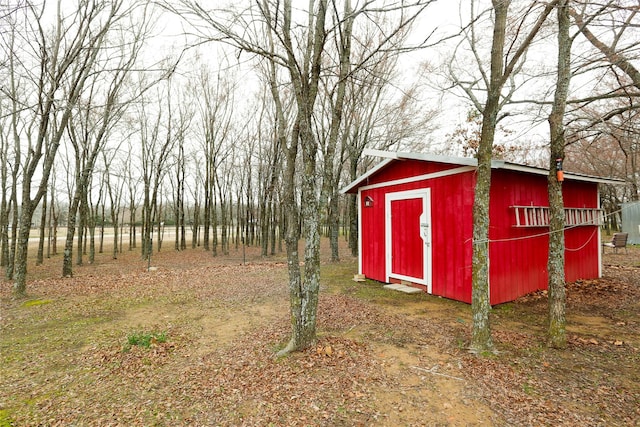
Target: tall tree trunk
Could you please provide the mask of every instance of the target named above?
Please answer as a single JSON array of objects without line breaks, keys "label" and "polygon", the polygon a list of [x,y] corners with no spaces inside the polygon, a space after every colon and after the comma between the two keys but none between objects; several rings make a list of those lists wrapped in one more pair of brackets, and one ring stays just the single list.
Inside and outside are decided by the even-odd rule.
[{"label": "tall tree trunk", "polygon": [[562,180],[558,179],[560,174],[561,163],[564,158],[565,140],[563,122],[567,99],[570,80],[571,39],[569,34],[570,18],[568,0],[561,0],[557,6],[558,24],[558,49],[557,80],[553,106],[548,120],[550,128],[550,161],[548,187],[550,210],[550,226],[548,268],[548,346],[555,348],[565,348],[567,344],[566,339],[566,329],[565,306],[566,302],[565,285],[565,252],[564,231],[565,221],[562,188]]},{"label": "tall tree trunk", "polygon": [[473,323],[470,350],[477,354],[493,351],[493,346],[489,316],[490,311],[489,282],[489,228],[490,222],[489,211],[491,180],[492,151],[497,121],[497,115],[500,108],[500,96],[503,83],[503,57],[506,28],[506,24],[509,1],[493,0],[494,12],[494,23],[491,56],[491,74],[487,97],[483,112],[483,118],[481,134],[477,155],[478,166],[476,176],[475,193],[473,209],[472,302]]},{"label": "tall tree trunk", "polygon": [[494,351],[489,318],[490,309],[489,284],[489,233],[490,219],[489,215],[492,153],[498,114],[501,108],[501,92],[505,84],[558,1],[556,0],[545,4],[542,12],[530,31],[522,40],[519,47],[515,49],[506,65],[504,61],[505,56],[504,49],[507,17],[510,0],[493,0],[494,24],[492,42],[490,76],[485,105],[481,108],[483,119],[480,140],[477,154],[478,166],[476,177],[475,194],[473,210],[472,303],[473,324],[470,351],[477,354]]},{"label": "tall tree trunk", "polygon": [[[278,235],[278,252],[283,253],[283,243],[285,238],[287,226],[287,222],[286,217],[285,210],[283,205],[278,205],[278,227],[280,231]],[[279,199],[282,200],[284,199],[284,196],[280,196]]]},{"label": "tall tree trunk", "polygon": [[41,211],[41,216],[40,220],[39,233],[38,248],[36,260],[36,265],[42,265],[44,258],[44,251],[45,233],[47,213],[47,196],[46,191],[42,199],[43,203]]},{"label": "tall tree trunk", "polygon": [[9,226],[8,205],[3,193],[2,207],[0,207],[0,222],[1,226],[0,231],[0,266],[6,268],[8,264],[9,260]]},{"label": "tall tree trunk", "polygon": [[92,216],[89,221],[88,232],[89,230],[89,253],[88,260],[89,264],[93,264],[95,261],[96,248],[95,239],[96,223],[95,216]]},{"label": "tall tree trunk", "polygon": [[0,189],[1,193],[0,210],[0,267],[6,267],[9,259],[9,241],[8,237],[9,223],[9,206],[7,194],[9,188],[8,179],[9,151],[9,137],[5,137],[4,135],[0,135]]},{"label": "tall tree trunk", "polygon": [[[356,195],[348,195],[348,201],[347,199],[348,207],[349,229],[349,236],[348,245],[351,250],[352,256],[357,257],[359,252],[358,219],[358,212],[357,199]],[[357,177],[357,167],[359,156],[357,157],[352,155],[349,159],[350,169],[349,167],[350,178],[350,182],[353,182]]]},{"label": "tall tree trunk", "polygon": [[279,352],[279,355],[284,355],[299,348],[299,343],[304,341],[305,332],[301,325],[300,313],[302,304],[301,285],[302,282],[298,250],[298,245],[300,237],[300,231],[298,225],[299,216],[297,203],[295,197],[295,175],[297,152],[297,141],[293,138],[297,138],[297,133],[294,128],[291,146],[286,149],[287,153],[286,158],[285,173],[283,178],[284,182],[284,188],[283,209],[287,218],[287,222],[284,240],[286,248],[288,273],[289,279],[289,294],[291,314],[292,334],[289,342],[286,347]]},{"label": "tall tree trunk", "polygon": [[[62,277],[73,277],[73,269],[72,262],[74,238],[75,234],[81,195],[81,189],[76,188],[73,199],[69,207],[68,213],[67,232],[63,254]],[[79,244],[78,248],[78,252],[81,252],[81,247]],[[76,185],[81,185],[79,178]],[[81,236],[77,237],[81,241]],[[80,226],[78,226],[78,230],[80,231]]]},{"label": "tall tree trunk", "polygon": [[211,226],[212,230],[211,243],[212,255],[217,257],[218,235],[218,217],[217,210],[218,206],[215,188],[212,192],[213,196],[211,202]]},{"label": "tall tree trunk", "polygon": [[131,197],[129,207],[129,251],[133,250],[136,246],[136,210],[133,197],[132,199]]},{"label": "tall tree trunk", "polygon": [[104,201],[101,205],[100,212],[100,219],[101,217],[100,226],[100,238],[99,249],[99,253],[103,253],[104,249],[104,245],[105,223],[106,219],[105,212],[105,205]]},{"label": "tall tree trunk", "polygon": [[[157,214],[156,216],[158,221],[154,224],[157,228],[157,242],[156,246],[158,254],[160,252],[162,247],[164,234],[164,224],[163,215],[164,215],[162,199],[158,204],[156,210]],[[153,222],[152,227],[153,229]]]},{"label": "tall tree trunk", "polygon": [[200,207],[197,198],[194,204],[192,222],[192,237],[191,248],[194,249],[200,245]]},{"label": "tall tree trunk", "polygon": [[[87,209],[86,194],[83,188],[81,191],[81,199],[78,211],[78,217],[77,246],[76,261],[76,265],[80,266],[83,265],[83,256],[85,240],[85,235],[87,215]],[[79,183],[77,185],[85,185]]]},{"label": "tall tree trunk", "polygon": [[112,206],[111,210],[112,210],[111,214],[113,226],[113,244],[112,259],[117,259],[118,257],[119,245],[118,247],[119,231],[119,207],[113,208]]},{"label": "tall tree trunk", "polygon": [[186,237],[185,215],[184,208],[184,200],[181,201],[180,214],[180,250],[184,250],[187,248]]},{"label": "tall tree trunk", "polygon": [[178,203],[176,203],[174,207],[174,215],[175,219],[174,230],[174,250],[176,251],[180,251],[180,223],[178,217]]},{"label": "tall tree trunk", "polygon": [[[205,251],[209,251],[210,249],[209,245],[211,221],[211,204],[212,200],[211,193],[211,186],[208,181],[208,179],[205,179],[204,188],[204,194],[205,198],[204,201],[203,224],[203,247]],[[209,166],[207,164],[206,168],[209,170]]]},{"label": "tall tree trunk", "polygon": [[321,205],[327,205],[327,218],[331,252],[331,262],[339,262],[338,237],[339,232],[338,192],[338,186],[341,164],[340,164],[336,173],[334,164],[339,135],[342,125],[347,83],[347,78],[351,69],[351,54],[352,30],[355,17],[352,12],[350,0],[344,0],[344,20],[338,41],[339,53],[339,64],[338,81],[335,90],[335,103],[331,98],[331,122],[329,136],[327,143],[324,168],[324,178]]},{"label": "tall tree trunk", "polygon": [[[316,340],[316,328],[320,270],[320,228],[318,188],[316,183],[318,142],[313,133],[313,110],[318,91],[318,84],[321,68],[321,58],[325,41],[325,21],[327,10],[327,0],[320,0],[317,4],[318,10],[309,10],[309,34],[307,50],[303,62],[303,70],[299,69],[294,53],[290,30],[291,18],[291,0],[284,0],[284,12],[283,37],[288,56],[288,71],[292,81],[296,100],[297,114],[291,144],[293,146],[299,143],[302,150],[301,199],[301,214],[304,219],[304,238],[305,242],[304,261],[305,265],[303,280],[299,280],[299,271],[292,271],[295,275],[290,277],[290,297],[292,324],[292,337],[286,347],[279,352],[280,355],[310,346]],[[298,226],[297,216],[288,216],[288,227],[291,233],[287,242],[288,252],[294,250],[293,238],[300,235],[291,231]],[[287,163],[295,159],[290,156]],[[294,194],[285,195],[290,199]],[[297,258],[297,248],[295,248],[295,258]]]},{"label": "tall tree trunk", "polygon": [[55,205],[52,199],[51,208],[51,216],[53,220],[53,225],[52,246],[52,250],[51,254],[55,256],[56,255],[58,254],[57,247],[58,226],[59,214],[57,210],[55,209]]},{"label": "tall tree trunk", "polygon": [[[235,237],[232,239],[235,245],[235,250],[238,251],[240,243],[241,239],[243,246],[247,246],[250,244],[249,215],[248,209],[242,203],[241,191],[237,195],[236,210]],[[233,210],[232,208],[233,204],[231,201],[230,206],[230,211],[229,216],[233,223]]]},{"label": "tall tree trunk", "polygon": [[122,206],[122,209],[120,213],[120,218],[123,218],[120,222],[120,236],[119,253],[122,254],[123,252],[124,242],[123,240],[125,223],[124,218],[125,220],[125,214],[126,210],[125,206]]},{"label": "tall tree trunk", "polygon": [[15,264],[17,257],[18,230],[19,226],[19,216],[17,206],[17,192],[15,189],[15,185],[17,185],[14,180],[11,201],[12,208],[11,211],[11,231],[9,247],[8,263],[5,272],[5,276],[7,280],[13,280],[16,266]]},{"label": "tall tree trunk", "polygon": [[[15,271],[14,294],[19,297],[24,297],[26,294],[26,284],[27,262],[28,245],[30,230],[30,224],[33,214],[33,210],[30,198],[26,203],[23,197],[22,212],[20,216],[20,227],[17,239],[15,266]],[[28,193],[25,189],[23,192]],[[27,200],[29,197],[27,194]]]},{"label": "tall tree trunk", "polygon": [[280,216],[279,213],[280,210],[274,201],[272,199],[270,209],[270,217],[267,219],[270,223],[270,245],[271,243],[270,251],[270,255],[276,255],[276,239],[278,236],[278,240],[281,241],[282,231],[281,225],[279,221]]},{"label": "tall tree trunk", "polygon": [[340,260],[339,255],[339,243],[340,221],[340,215],[338,197],[338,193],[336,190],[332,195],[329,204],[328,224],[329,230],[329,235],[331,254],[331,262],[337,262]]},{"label": "tall tree trunk", "polygon": [[[47,224],[46,223],[47,231],[47,241],[46,256],[48,260],[51,256],[53,232],[53,221],[52,217],[54,213],[53,207],[49,205],[48,209]],[[54,201],[52,196],[51,201],[53,205]],[[53,189],[50,190],[53,191]]]},{"label": "tall tree trunk", "polygon": [[227,204],[226,200],[223,197],[221,188],[219,185],[218,190],[219,194],[220,214],[220,242],[221,250],[223,255],[228,255],[228,232],[227,228],[228,226],[227,219],[228,215]]},{"label": "tall tree trunk", "polygon": [[261,253],[261,257],[266,257],[268,254],[270,230],[271,225],[272,225],[270,220],[271,212],[270,213],[271,204],[269,199],[270,195],[266,191],[260,203],[260,211]]}]

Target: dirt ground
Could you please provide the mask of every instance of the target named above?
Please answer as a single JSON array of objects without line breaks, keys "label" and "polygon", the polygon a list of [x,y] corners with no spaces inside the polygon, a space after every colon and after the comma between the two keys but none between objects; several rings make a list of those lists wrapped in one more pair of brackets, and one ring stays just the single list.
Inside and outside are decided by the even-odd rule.
[{"label": "dirt ground", "polygon": [[[357,262],[345,254],[342,263],[323,262],[317,346],[278,360],[274,353],[288,341],[289,328],[286,266],[282,255],[262,259],[255,248],[232,250],[231,255],[214,257],[200,249],[175,252],[168,247],[152,258],[153,272],[136,252],[122,253],[116,261],[106,254],[99,255],[95,264],[76,267],[74,278],[60,279],[61,257],[48,260],[41,266],[31,266],[27,300],[13,300],[9,281],[0,283],[0,426],[47,425],[110,426],[121,425],[320,426],[487,426],[627,426],[640,425],[640,247],[629,248],[628,253],[605,254],[604,278],[567,285],[568,349],[561,351],[545,348],[546,295],[541,292],[492,309],[492,331],[499,354],[476,358],[467,352],[472,316],[469,305],[423,294],[410,295],[384,290],[379,282],[352,282]],[[154,338],[148,348],[127,343],[135,333],[162,335],[167,341]]]}]

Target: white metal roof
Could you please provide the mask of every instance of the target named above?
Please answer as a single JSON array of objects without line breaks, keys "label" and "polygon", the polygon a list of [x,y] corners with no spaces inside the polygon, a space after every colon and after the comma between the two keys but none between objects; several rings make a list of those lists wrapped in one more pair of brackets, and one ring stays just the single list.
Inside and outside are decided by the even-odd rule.
[{"label": "white metal roof", "polygon": [[[457,165],[477,167],[477,159],[451,156],[445,156],[426,153],[396,152],[391,152],[379,150],[366,149],[362,154],[366,155],[380,157],[384,159],[377,165],[356,179],[340,191],[342,195],[357,187],[364,181],[391,163],[396,160],[418,160]],[[530,166],[499,160],[492,160],[492,169],[500,169],[511,170],[534,174],[548,176],[548,169]],[[625,184],[625,181],[619,179],[599,177],[581,174],[567,172],[565,171],[564,175],[566,179],[581,181],[600,183],[618,185]]]}]

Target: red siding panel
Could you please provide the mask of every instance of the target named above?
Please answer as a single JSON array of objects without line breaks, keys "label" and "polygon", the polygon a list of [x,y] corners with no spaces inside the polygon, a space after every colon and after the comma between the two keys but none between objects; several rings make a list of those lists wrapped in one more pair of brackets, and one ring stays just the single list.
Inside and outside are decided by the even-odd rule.
[{"label": "red siding panel", "polygon": [[[597,278],[599,273],[599,254],[600,248],[598,243],[599,231],[597,226],[578,226],[565,230],[565,271],[566,281],[571,282],[580,279],[586,279]],[[566,207],[583,208],[598,208],[598,191],[596,183],[568,181],[564,185],[563,196]]]},{"label": "red siding panel", "polygon": [[548,243],[547,228],[513,228],[515,216],[512,206],[516,205],[533,206],[548,206],[548,199],[545,178],[513,171],[493,170],[492,175],[489,236],[490,242],[490,300],[492,305],[512,300],[525,294],[541,289],[541,284],[546,283],[547,271],[546,265]]},{"label": "red siding panel", "polygon": [[[526,174],[513,171],[493,170],[492,177],[490,216],[490,269],[491,305],[513,300],[528,293],[547,288],[548,273],[547,268],[549,227],[521,228],[513,227],[515,216],[512,206],[548,206],[547,180],[545,176]],[[598,261],[597,226],[580,226],[565,230],[565,273],[567,282],[583,278],[594,278],[598,276]],[[563,191],[566,208],[597,207],[597,184],[565,180]]]},{"label": "red siding panel", "polygon": [[[362,273],[371,279],[383,282],[386,280],[385,269],[385,203],[384,190],[380,189],[366,190],[361,193],[360,204],[361,238],[361,255]],[[364,203],[366,197],[372,198],[372,205],[368,208]]]},{"label": "red siding panel", "polygon": [[398,160],[388,167],[380,171],[370,178],[367,182],[362,185],[367,185],[390,182],[394,180],[442,171],[459,167],[459,165],[455,165],[422,161],[414,160]]},{"label": "red siding panel", "polygon": [[470,303],[471,299],[471,292],[472,226],[472,213],[475,176],[474,172],[468,172],[434,180],[430,183],[431,187],[432,224],[433,240],[432,258],[433,294]]},{"label": "red siding panel", "polygon": [[[386,187],[365,190],[361,191],[362,233],[362,273],[373,280],[386,281],[385,268],[384,201],[386,193],[425,188],[431,188],[432,262],[432,294],[471,303],[472,210],[475,175],[472,171],[443,177]],[[405,167],[410,164],[410,177],[450,169],[451,165],[442,165],[424,162],[406,162],[402,161],[391,165],[385,170],[394,169],[386,174],[388,181],[405,178]],[[374,202],[372,207],[364,207],[364,200],[367,196],[372,197]]]},{"label": "red siding panel", "polygon": [[[374,280],[385,281],[385,193],[427,188],[431,190],[432,266],[432,294],[471,303],[472,211],[476,173],[471,171],[415,182],[361,190],[361,257],[362,273]],[[547,183],[546,176],[494,168],[492,175],[490,214],[490,281],[492,305],[513,300],[528,293],[547,288],[548,227],[516,228],[514,206],[548,206]],[[598,228],[594,226],[580,226],[565,230],[566,253],[566,281],[597,277],[599,268]],[[412,160],[394,162],[370,178],[364,185],[377,184],[455,168],[460,166]],[[566,180],[563,189],[565,208],[594,208],[598,207],[597,184]],[[364,207],[364,201],[367,196],[373,199],[372,207]]]}]

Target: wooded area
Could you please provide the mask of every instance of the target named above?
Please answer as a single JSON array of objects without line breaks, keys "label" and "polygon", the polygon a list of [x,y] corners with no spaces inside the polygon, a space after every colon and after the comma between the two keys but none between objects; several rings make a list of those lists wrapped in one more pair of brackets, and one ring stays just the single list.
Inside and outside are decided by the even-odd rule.
[{"label": "wooded area", "polygon": [[[114,260],[124,251],[138,251],[145,260],[155,251],[200,247],[214,256],[249,246],[259,246],[264,257],[286,250],[293,334],[283,353],[307,347],[315,338],[320,266],[319,253],[320,235],[330,237],[333,261],[340,259],[338,239],[348,239],[352,255],[357,252],[356,198],[339,196],[339,189],[372,166],[362,152],[367,148],[458,154],[469,149],[479,160],[474,217],[474,313],[472,351],[492,351],[488,297],[488,191],[493,157],[548,167],[552,219],[550,249],[549,345],[565,347],[562,232],[564,221],[557,165],[574,172],[620,178],[629,185],[603,188],[601,196],[610,229],[618,227],[621,202],[639,200],[640,174],[638,4],[620,0],[597,3],[576,0],[464,2],[453,13],[454,25],[438,27],[440,2],[433,0],[380,1],[312,0],[305,2],[260,0],[211,6],[189,0],[153,2],[121,0],[49,1],[12,0],[0,6],[0,182],[0,261],[17,297],[27,292],[29,238],[38,239],[37,261],[60,255],[62,277],[73,276],[74,266],[93,261],[109,235]],[[471,120],[459,124],[440,98],[450,95]],[[443,136],[436,131],[446,124],[458,127]],[[536,125],[550,123],[542,140]],[[163,242],[168,228],[172,230],[173,243]],[[551,48],[557,61],[547,62]]]}]

